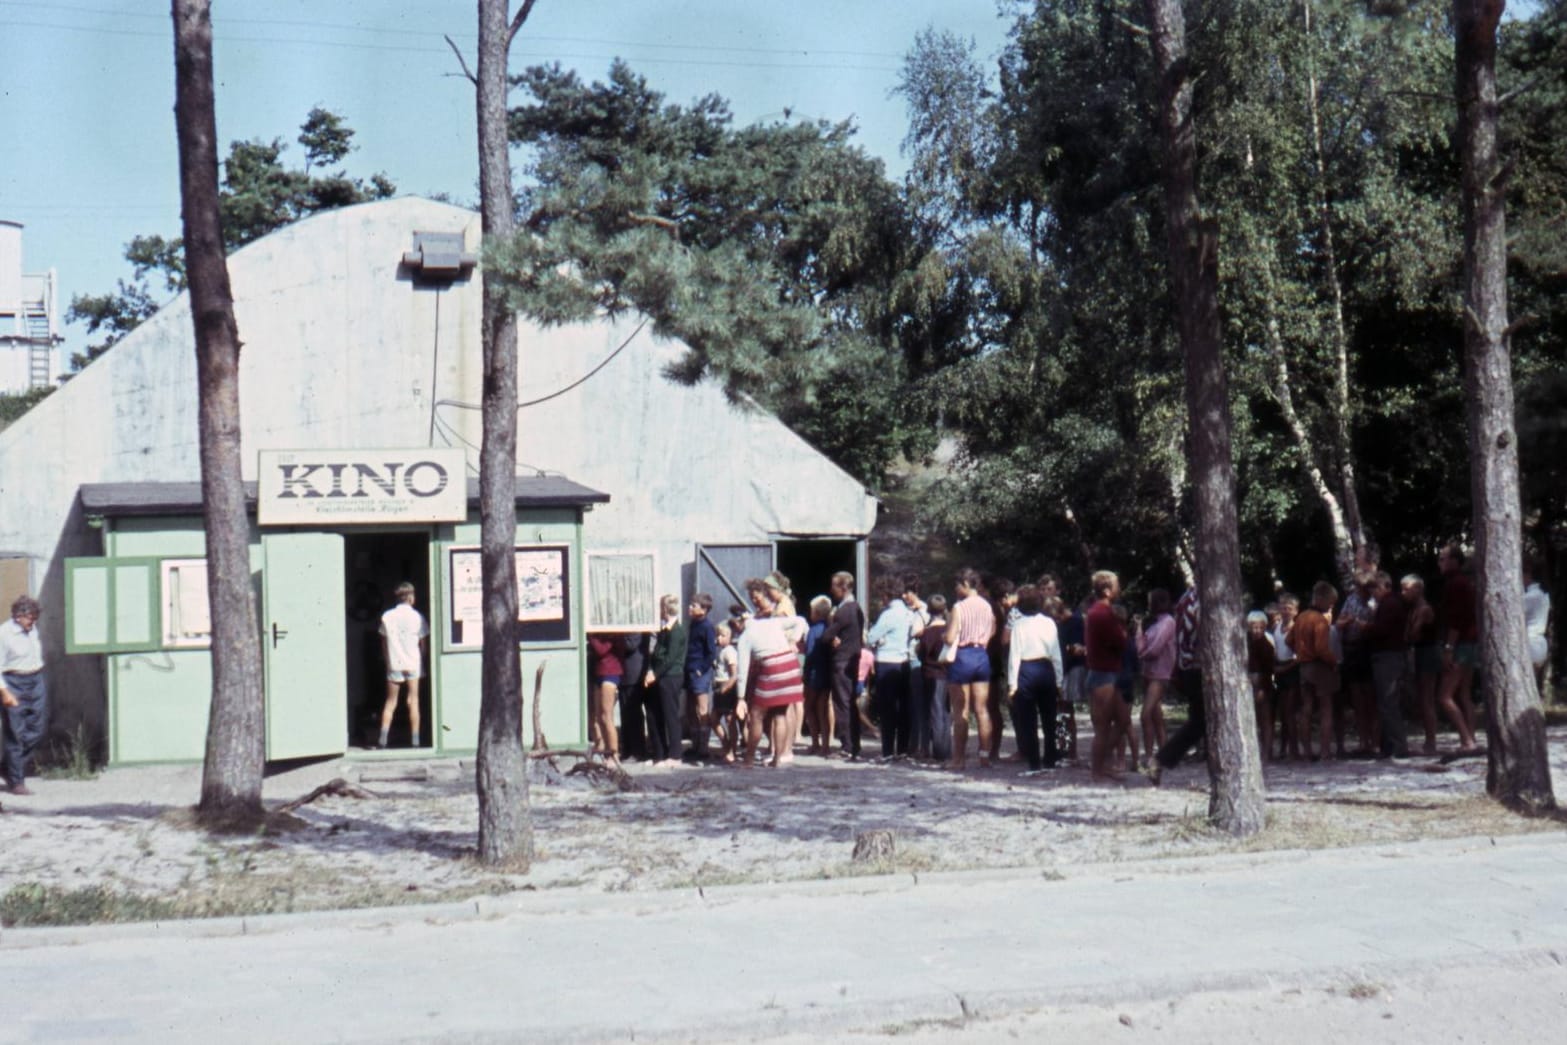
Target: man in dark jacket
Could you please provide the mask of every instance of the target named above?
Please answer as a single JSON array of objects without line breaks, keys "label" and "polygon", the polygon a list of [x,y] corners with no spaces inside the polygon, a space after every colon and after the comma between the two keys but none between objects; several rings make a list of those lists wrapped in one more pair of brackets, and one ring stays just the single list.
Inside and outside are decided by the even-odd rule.
[{"label": "man in dark jacket", "polygon": [[651,690],[649,736],[650,757],[658,765],[679,765],[682,754],[682,700],[688,637],[687,628],[680,618],[680,604],[677,596],[667,594],[661,601],[661,626],[654,639],[654,643],[643,682]]},{"label": "man in dark jacket", "polygon": [[854,576],[847,572],[837,572],[831,579],[829,592],[836,605],[822,640],[832,648],[831,688],[836,731],[840,745],[841,758],[857,758],[860,753],[860,721],[854,698],[854,690],[865,625],[865,617],[854,597]]},{"label": "man in dark jacket", "polygon": [[644,709],[650,695],[643,683],[652,637],[649,633],[623,635],[621,656],[624,667],[620,697],[621,715],[620,742],[622,760],[644,760],[649,757]]}]

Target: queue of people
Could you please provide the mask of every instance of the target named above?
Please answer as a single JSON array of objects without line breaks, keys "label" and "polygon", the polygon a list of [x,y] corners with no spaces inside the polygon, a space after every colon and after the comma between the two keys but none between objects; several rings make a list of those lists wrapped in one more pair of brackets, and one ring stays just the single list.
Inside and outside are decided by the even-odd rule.
[{"label": "queue of people", "polygon": [[[745,583],[749,607],[736,606],[716,627],[708,621],[712,599],[699,593],[681,622],[678,598],[665,597],[661,629],[652,636],[592,636],[595,748],[601,754],[668,765],[707,761],[714,736],[723,763],[750,766],[763,756],[770,767],[790,764],[803,727],[808,756],[862,759],[862,738],[875,731],[882,760],[915,759],[964,770],[972,757],[982,769],[1000,760],[1004,712],[1010,716],[1024,775],[1041,774],[1077,755],[1077,708],[1086,707],[1094,728],[1088,764],[1094,780],[1113,781],[1139,769],[1154,780],[1205,742],[1205,713],[1197,641],[1202,618],[1196,592],[1148,591],[1144,611],[1129,610],[1114,571],[1094,572],[1088,596],[1074,608],[1062,600],[1059,579],[1048,573],[1020,587],[965,567],[953,577],[951,594],[922,595],[918,577],[889,579],[878,585],[871,614],[856,601],[853,575],[841,572],[798,616],[788,579],[777,573]],[[1424,730],[1423,754],[1437,754],[1438,715],[1453,725],[1460,755],[1478,752],[1473,694],[1478,614],[1462,551],[1448,546],[1441,554],[1442,599],[1431,604],[1421,576],[1398,579],[1377,568],[1374,548],[1362,555],[1344,595],[1329,581],[1316,584],[1305,602],[1286,592],[1246,617],[1247,670],[1256,704],[1259,745],[1265,759],[1407,758],[1406,707]],[[1526,611],[1531,658],[1543,670],[1549,599],[1526,570]],[[1171,734],[1165,726],[1165,703],[1174,695],[1187,703],[1187,721]],[[624,668],[638,654],[647,665],[640,678]],[[614,729],[613,693],[621,692],[621,729]],[[1352,723],[1357,747],[1345,747]]]},{"label": "queue of people", "polygon": [[[1248,668],[1256,696],[1261,745],[1266,758],[1318,760],[1351,757],[1403,758],[1412,753],[1405,732],[1406,717],[1417,718],[1423,733],[1422,754],[1436,755],[1439,718],[1445,718],[1459,738],[1458,755],[1480,754],[1473,689],[1478,658],[1479,620],[1475,589],[1461,549],[1450,544],[1437,555],[1442,597],[1435,606],[1427,597],[1427,586],[1421,575],[1409,574],[1397,580],[1379,568],[1374,547],[1363,552],[1341,600],[1337,587],[1323,580],[1313,587],[1308,606],[1287,592],[1248,618]],[[1537,686],[1543,685],[1549,599],[1524,567],[1526,635]],[[1353,721],[1358,746],[1348,749],[1345,738]]]}]

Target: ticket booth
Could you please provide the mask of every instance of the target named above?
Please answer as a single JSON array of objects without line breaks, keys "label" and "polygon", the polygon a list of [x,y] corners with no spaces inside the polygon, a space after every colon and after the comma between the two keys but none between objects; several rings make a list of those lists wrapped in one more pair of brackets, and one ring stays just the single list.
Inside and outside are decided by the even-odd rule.
[{"label": "ticket booth", "polygon": [[[265,675],[266,757],[270,761],[338,755],[374,748],[386,688],[379,633],[380,618],[404,580],[416,586],[418,608],[430,624],[429,655],[421,689],[421,747],[414,748],[400,707],[388,749],[403,754],[456,754],[475,750],[478,735],[481,635],[477,482],[463,479],[463,458],[422,450],[263,457],[260,484],[246,484],[251,513],[251,570],[258,600]],[[109,759],[114,764],[197,761],[203,757],[211,689],[210,632],[199,483],[84,484],[79,495],[83,514],[101,533],[103,555],[65,560],[66,653],[105,658]],[[519,641],[529,709],[537,691],[546,733],[554,745],[586,742],[582,531],[584,514],[609,497],[556,475],[516,478]],[[424,498],[409,512],[389,503],[403,496]],[[268,510],[267,501],[282,492],[287,511]],[[431,506],[440,471],[444,507]],[[438,468],[408,469],[424,460],[438,462]]]}]

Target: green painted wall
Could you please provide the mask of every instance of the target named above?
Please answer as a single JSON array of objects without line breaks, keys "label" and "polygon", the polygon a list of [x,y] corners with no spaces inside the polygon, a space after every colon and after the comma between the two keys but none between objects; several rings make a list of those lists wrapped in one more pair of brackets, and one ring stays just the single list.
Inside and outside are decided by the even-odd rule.
[{"label": "green painted wall", "polygon": [[[199,761],[203,756],[211,684],[210,657],[206,650],[164,650],[107,655],[110,757],[115,764]],[[517,544],[563,544],[568,546],[570,639],[522,643],[525,719],[530,736],[536,671],[544,666],[541,693],[544,731],[553,747],[580,746],[586,742],[586,661],[583,628],[581,525],[576,510],[562,509],[519,513]],[[471,753],[477,745],[480,698],[481,652],[476,648],[453,648],[448,620],[448,550],[479,544],[479,522],[472,518],[468,523],[433,527],[431,545],[431,591],[428,606],[431,629],[431,676],[434,728],[426,727],[439,753]],[[105,555],[111,558],[144,557],[171,558],[202,557],[205,553],[204,533],[199,517],[115,519],[106,522]],[[258,530],[251,528],[251,559],[258,591],[265,559]]]},{"label": "green painted wall", "polygon": [[[110,760],[118,764],[198,761],[203,758],[211,692],[211,661],[206,649],[194,649],[108,655],[105,681],[108,687]],[[205,535],[200,517],[107,520],[104,542],[105,557],[120,559],[136,557],[197,558],[205,556]],[[260,575],[260,542],[252,528],[252,568]]]},{"label": "green painted wall", "polygon": [[[563,642],[522,643],[522,658],[525,736],[530,737],[536,673],[541,665],[545,668],[540,692],[543,730],[552,747],[585,745],[587,739],[585,642],[582,627],[582,565],[580,527],[575,511],[559,510],[519,514],[517,544],[568,544],[570,548],[568,572],[570,590],[571,640]],[[445,751],[466,752],[476,749],[481,695],[481,652],[477,649],[451,649],[448,625],[447,584],[437,585],[436,602],[432,609],[439,658],[437,684],[441,697],[438,710],[440,744]],[[480,525],[471,523],[441,528],[438,538],[439,567],[444,575],[449,548],[479,545]]]}]

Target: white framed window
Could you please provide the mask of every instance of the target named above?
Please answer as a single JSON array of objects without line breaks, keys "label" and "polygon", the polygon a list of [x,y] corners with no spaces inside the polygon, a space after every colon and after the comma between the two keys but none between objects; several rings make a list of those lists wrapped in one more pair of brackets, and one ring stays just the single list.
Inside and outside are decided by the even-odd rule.
[{"label": "white framed window", "polygon": [[209,601],[207,560],[203,558],[165,559],[160,563],[161,583],[161,597],[162,643],[167,648],[205,648],[211,645],[212,622]]},{"label": "white framed window", "polygon": [[657,631],[659,624],[659,602],[657,588],[657,561],[655,552],[638,550],[589,550],[584,552],[586,580],[586,632],[635,633]]}]

